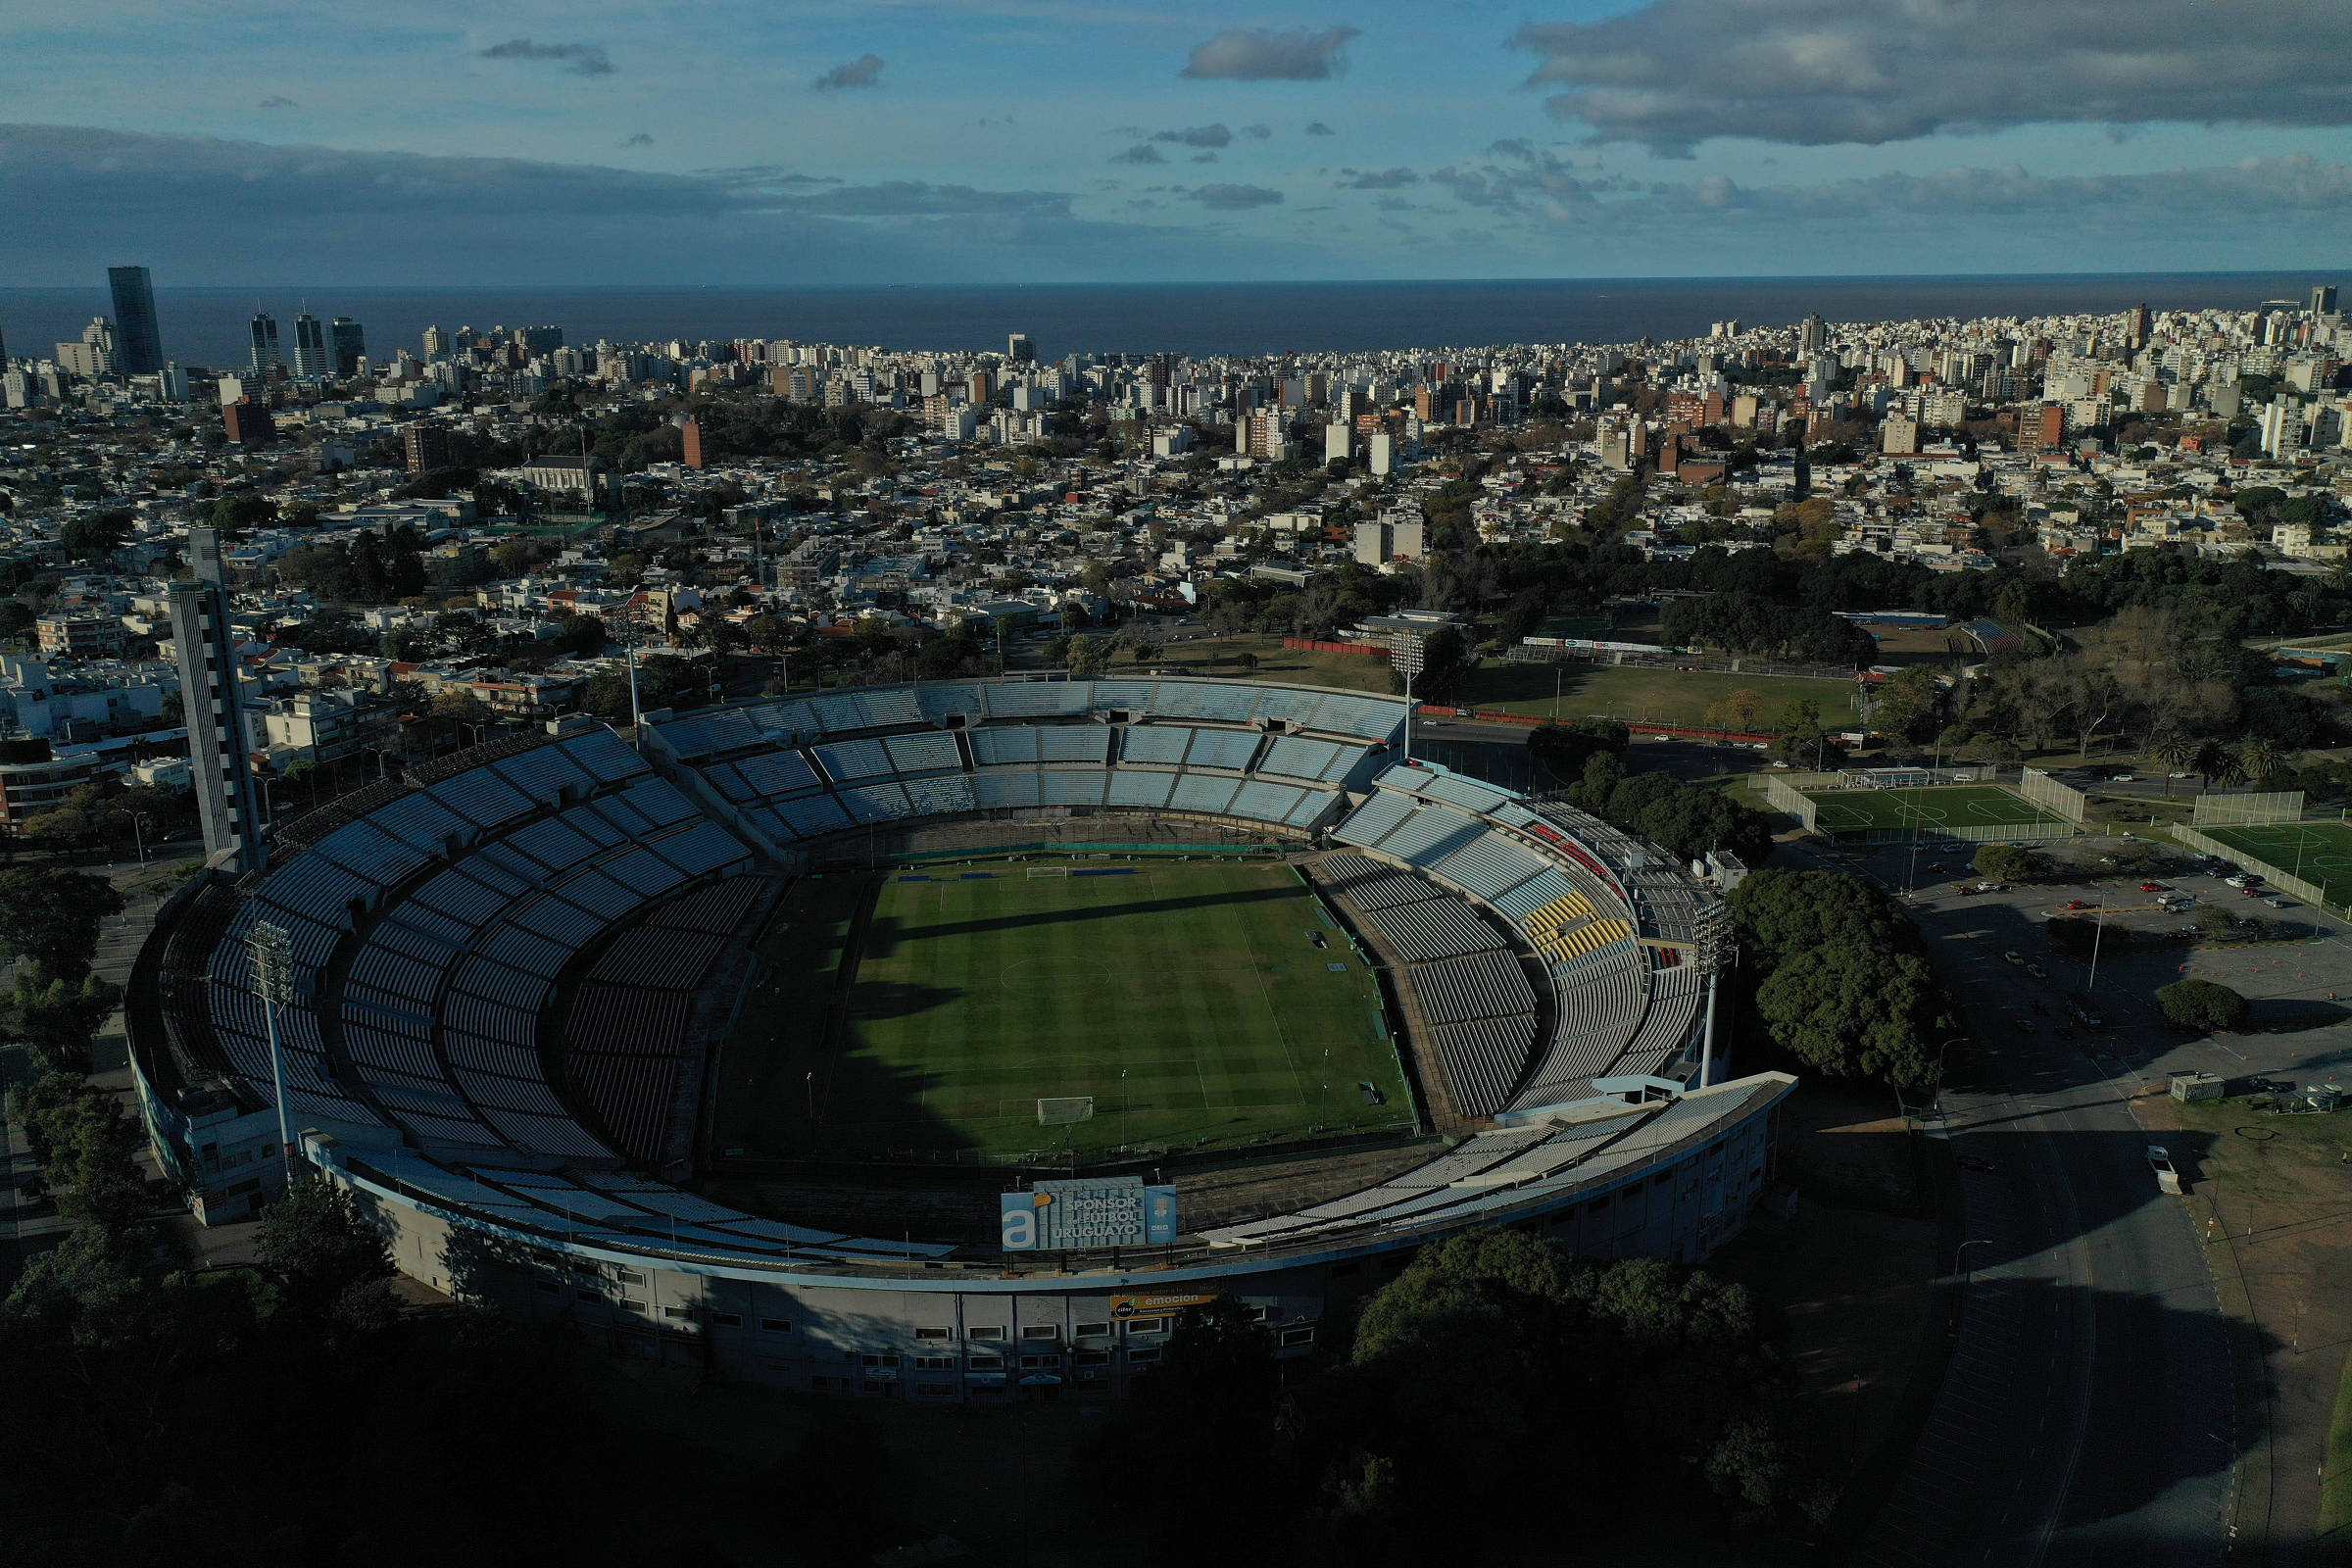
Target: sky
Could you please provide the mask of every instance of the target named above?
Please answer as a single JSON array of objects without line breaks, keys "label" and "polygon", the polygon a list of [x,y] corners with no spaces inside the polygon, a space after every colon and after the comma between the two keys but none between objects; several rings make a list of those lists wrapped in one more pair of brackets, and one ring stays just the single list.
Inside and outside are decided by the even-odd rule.
[{"label": "sky", "polygon": [[346,0],[93,0],[38,7],[17,0],[0,22],[0,286],[86,285],[110,264],[139,260],[166,285],[767,285],[2211,270],[2333,267],[2352,238],[2352,5],[2325,0],[1537,0],[1523,10],[1473,0],[1346,4],[1330,12],[1029,0],[411,0],[396,6]]}]

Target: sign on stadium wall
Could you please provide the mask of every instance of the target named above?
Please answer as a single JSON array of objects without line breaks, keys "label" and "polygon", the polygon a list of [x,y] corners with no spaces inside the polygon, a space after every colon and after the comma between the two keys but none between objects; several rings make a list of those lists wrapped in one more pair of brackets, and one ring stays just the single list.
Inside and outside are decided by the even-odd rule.
[{"label": "sign on stadium wall", "polygon": [[1114,1321],[1125,1321],[1139,1317],[1156,1316],[1192,1307],[1209,1304],[1217,1298],[1214,1295],[1195,1294],[1121,1295],[1110,1297],[1110,1314]]},{"label": "sign on stadium wall", "polygon": [[1172,1244],[1177,1238],[1178,1223],[1175,1186],[1147,1187],[1140,1176],[1038,1181],[1029,1191],[1001,1194],[1001,1246],[1007,1251],[1079,1250],[1131,1246]]},{"label": "sign on stadium wall", "polygon": [[1650,654],[1685,653],[1689,649],[1666,645],[1570,638],[1555,638],[1528,636],[1522,639],[1522,646],[1582,650]]}]

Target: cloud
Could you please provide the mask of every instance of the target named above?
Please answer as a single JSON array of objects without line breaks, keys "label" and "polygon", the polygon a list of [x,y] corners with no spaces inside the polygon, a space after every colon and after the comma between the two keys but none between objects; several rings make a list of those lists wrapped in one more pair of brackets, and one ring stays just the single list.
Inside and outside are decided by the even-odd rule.
[{"label": "cloud", "polygon": [[1335,130],[1327,124],[1318,121],[1309,122],[1304,128],[1304,135],[1326,137],[1337,135]]},{"label": "cloud", "polygon": [[1145,166],[1164,164],[1167,160],[1157,148],[1146,143],[1137,143],[1109,160],[1114,164]]},{"label": "cloud", "polygon": [[1285,198],[1281,192],[1265,187],[1241,184],[1214,184],[1198,187],[1187,193],[1188,199],[1215,211],[1244,211],[1282,203]]},{"label": "cloud", "polygon": [[1322,80],[1345,72],[1344,45],[1360,34],[1360,29],[1342,24],[1316,32],[1298,30],[1236,29],[1222,32],[1194,47],[1181,76],[1196,79],[1256,80]]},{"label": "cloud", "polygon": [[1258,140],[1270,139],[1273,133],[1271,127],[1262,123],[1254,123],[1243,126],[1240,134],[1246,137]]},{"label": "cloud", "polygon": [[[815,284],[1086,280],[1178,272],[1187,277],[1327,274],[1329,261],[1287,237],[1227,241],[1203,223],[1111,221],[1079,216],[1069,192],[905,182],[849,184],[763,165],[674,174],[605,166],[364,151],[68,126],[0,124],[0,212],[82,212],[73,225],[0,224],[0,285],[76,286],[131,254],[188,286],[279,287],[334,276],[350,287],[682,284],[769,286],[781,275]],[[443,234],[446,246],[385,246],[387,231]],[[599,243],[579,244],[580,213],[599,214]]]},{"label": "cloud", "polygon": [[640,148],[654,145],[654,138],[647,132],[637,132],[621,140],[617,145],[622,148]]},{"label": "cloud", "polygon": [[258,107],[265,110],[271,110],[298,107],[296,101],[283,95],[273,95],[259,102]]},{"label": "cloud", "polygon": [[814,78],[812,88],[819,91],[879,87],[879,75],[886,63],[879,56],[867,53],[851,62],[840,65]]},{"label": "cloud", "polygon": [[2209,0],[1653,0],[1640,9],[1593,23],[1527,24],[1510,43],[1543,57],[1528,85],[1560,89],[1546,101],[1554,117],[1586,123],[1599,138],[1640,143],[1676,156],[1712,137],[1746,137],[1801,145],[1877,143],[2050,122],[2121,125],[2165,122],[2310,126],[2352,124],[2351,7],[2290,4],[2215,5]]},{"label": "cloud", "polygon": [[527,37],[517,37],[479,51],[478,59],[564,63],[570,74],[584,75],[612,74],[615,70],[603,46],[580,43],[540,44]]},{"label": "cloud", "polygon": [[1208,125],[1177,129],[1165,129],[1153,133],[1150,139],[1154,142],[1173,143],[1200,148],[1224,148],[1232,142],[1233,136],[1227,126],[1220,122]]},{"label": "cloud", "polygon": [[1340,172],[1347,177],[1340,182],[1342,188],[1365,190],[1391,190],[1417,183],[1421,177],[1416,172],[1405,168],[1394,168],[1384,171],[1360,171],[1345,168]]},{"label": "cloud", "polygon": [[1195,164],[1213,164],[1219,162],[1219,154],[1214,151],[1205,151],[1193,156],[1186,161]]}]

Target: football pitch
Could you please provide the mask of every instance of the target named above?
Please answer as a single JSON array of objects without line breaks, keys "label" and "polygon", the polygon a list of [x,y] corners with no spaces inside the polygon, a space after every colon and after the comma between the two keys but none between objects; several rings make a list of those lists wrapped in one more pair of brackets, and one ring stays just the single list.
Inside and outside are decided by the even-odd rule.
[{"label": "football pitch", "polygon": [[2245,857],[2319,886],[2328,906],[2339,908],[2352,900],[2352,826],[2342,822],[2311,821],[2258,825],[2202,827],[2200,832]]},{"label": "football pitch", "polygon": [[1940,828],[2011,828],[2021,830],[2066,829],[2065,819],[2036,807],[2007,789],[1989,785],[1943,785],[1915,788],[1810,790],[1801,792],[1818,807],[1816,820],[1819,830],[1833,835],[1876,831],[1918,830],[1930,834]]},{"label": "football pitch", "polygon": [[[826,1031],[805,995],[794,1017],[776,1018],[773,1040],[784,1052],[819,1033],[828,1043],[767,1078],[758,1144],[835,1153],[1104,1154],[1122,1146],[1176,1150],[1409,1121],[1411,1105],[1372,975],[1292,868],[1248,862],[1071,862],[1064,868],[1018,861],[881,874],[841,1014]],[[1092,1099],[1086,1119],[1041,1124],[1039,1100],[1061,1100],[1070,1115]],[[824,920],[806,929],[828,966],[842,927]],[[1383,1103],[1368,1102],[1360,1083],[1375,1085]]]}]

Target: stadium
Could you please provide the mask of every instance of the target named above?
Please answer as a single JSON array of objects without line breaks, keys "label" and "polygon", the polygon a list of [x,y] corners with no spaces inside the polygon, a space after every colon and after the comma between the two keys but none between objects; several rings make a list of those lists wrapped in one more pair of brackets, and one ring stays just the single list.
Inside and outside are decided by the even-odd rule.
[{"label": "stadium", "polygon": [[[139,1098],[157,1154],[207,1222],[248,1218],[280,1182],[279,1130],[386,1224],[400,1268],[444,1293],[575,1323],[622,1352],[785,1389],[942,1402],[1117,1392],[1157,1360],[1183,1307],[1231,1295],[1292,1354],[1309,1353],[1324,1316],[1383,1283],[1422,1243],[1479,1225],[1526,1224],[1591,1256],[1704,1257],[1742,1224],[1769,1174],[1784,1073],[1705,1082],[1715,894],[1668,856],[1586,814],[1404,759],[1403,702],[1260,681],[1004,679],[848,690],[644,719],[631,740],[580,720],[481,746],[375,784],[280,828],[262,870],[198,876],[168,903],[136,962],[127,1021]],[[1188,1186],[1279,1155],[1292,1179],[1186,1215]],[[943,1207],[908,1196],[915,1180],[964,1195]]]}]

